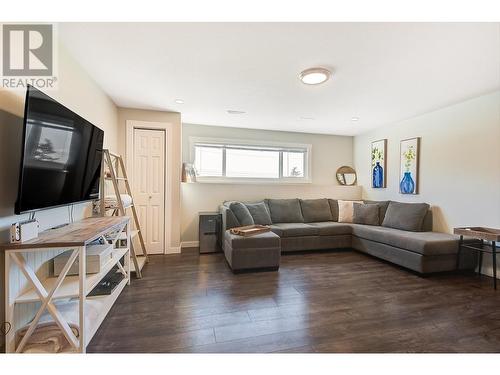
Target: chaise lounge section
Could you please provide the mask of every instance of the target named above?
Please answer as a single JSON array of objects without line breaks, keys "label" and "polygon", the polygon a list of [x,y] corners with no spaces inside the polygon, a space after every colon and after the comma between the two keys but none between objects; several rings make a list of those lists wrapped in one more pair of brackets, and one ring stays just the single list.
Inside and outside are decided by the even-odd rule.
[{"label": "chaise lounge section", "polygon": [[[470,252],[460,253],[460,262],[457,261],[459,244],[458,237],[450,234],[432,232],[432,213],[426,204],[412,204],[384,201],[363,201],[364,205],[377,205],[379,216],[372,225],[342,222],[338,222],[339,214],[338,201],[331,199],[267,199],[258,203],[225,202],[221,207],[224,237],[223,248],[227,261],[233,271],[261,268],[276,269],[279,265],[279,252],[286,252],[350,248],[379,258],[422,274],[456,270],[459,263],[461,269],[473,269],[476,265],[476,256]],[[230,228],[252,224],[270,225],[271,232],[247,238],[233,235],[229,232]],[[424,210],[422,219],[418,219],[415,212]],[[397,229],[398,227],[408,227],[414,230]],[[384,221],[387,211],[389,217]]]}]

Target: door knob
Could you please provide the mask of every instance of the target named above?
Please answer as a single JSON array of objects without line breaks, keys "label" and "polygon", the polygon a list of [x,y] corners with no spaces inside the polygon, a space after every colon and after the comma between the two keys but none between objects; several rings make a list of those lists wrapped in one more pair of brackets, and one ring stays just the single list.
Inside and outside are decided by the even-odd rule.
[{"label": "door knob", "polygon": [[149,199],[152,199],[152,195],[149,195]]}]

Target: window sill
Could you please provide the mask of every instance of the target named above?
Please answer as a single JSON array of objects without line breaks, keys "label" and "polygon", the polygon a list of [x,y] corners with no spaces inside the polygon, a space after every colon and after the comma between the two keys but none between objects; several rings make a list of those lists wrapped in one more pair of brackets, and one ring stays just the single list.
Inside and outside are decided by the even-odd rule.
[{"label": "window sill", "polygon": [[198,177],[195,183],[208,184],[239,184],[246,185],[244,184],[255,185],[297,185],[312,184],[312,180],[303,178],[299,179],[259,179],[247,178],[243,179],[239,178],[208,178]]}]

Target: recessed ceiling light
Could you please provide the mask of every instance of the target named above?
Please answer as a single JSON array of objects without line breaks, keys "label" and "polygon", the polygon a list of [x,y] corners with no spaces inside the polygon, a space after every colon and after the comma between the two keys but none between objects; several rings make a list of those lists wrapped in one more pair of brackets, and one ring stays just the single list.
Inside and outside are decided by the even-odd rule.
[{"label": "recessed ceiling light", "polygon": [[352,121],[354,122],[359,121],[359,117],[352,117],[351,120]]},{"label": "recessed ceiling light", "polygon": [[304,116],[299,118],[302,120],[314,120],[314,118],[312,117],[308,117]]},{"label": "recessed ceiling light", "polygon": [[174,102],[178,104],[184,104],[184,100],[180,99],[175,99]]},{"label": "recessed ceiling light", "polygon": [[306,69],[300,73],[299,77],[304,84],[311,85],[317,85],[326,82],[331,76],[331,72],[325,68],[317,67]]},{"label": "recessed ceiling light", "polygon": [[246,113],[245,111],[235,110],[227,110],[227,113],[230,114],[237,115],[241,114],[245,114]]}]

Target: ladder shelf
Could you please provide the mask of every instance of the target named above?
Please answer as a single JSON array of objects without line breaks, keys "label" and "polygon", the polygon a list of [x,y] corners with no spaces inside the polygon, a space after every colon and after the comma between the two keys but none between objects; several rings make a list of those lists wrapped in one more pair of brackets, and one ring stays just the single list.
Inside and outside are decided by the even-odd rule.
[{"label": "ladder shelf", "polygon": [[[131,209],[135,228],[132,232],[130,244],[132,262],[130,271],[134,272],[137,278],[142,278],[142,270],[145,264],[149,261],[142,233],[131,190],[124,163],[121,155],[113,153],[106,149],[103,149],[103,161],[101,167],[101,187],[100,212],[102,216],[109,216],[105,213],[112,211],[111,216],[127,216],[126,209]],[[116,204],[112,206],[106,207],[105,181],[112,181],[113,193],[116,198]],[[125,191],[131,198],[130,204],[124,205],[120,192],[119,182],[123,180],[125,187]],[[140,246],[141,255],[136,254],[133,243],[133,237],[138,237]]]}]

